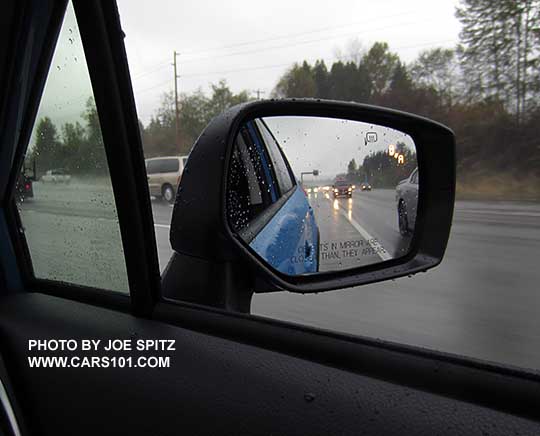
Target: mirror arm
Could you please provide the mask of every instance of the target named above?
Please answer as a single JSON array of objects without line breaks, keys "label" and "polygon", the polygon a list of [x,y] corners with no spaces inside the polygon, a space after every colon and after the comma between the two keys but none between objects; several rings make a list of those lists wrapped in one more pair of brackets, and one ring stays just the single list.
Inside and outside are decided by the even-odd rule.
[{"label": "mirror arm", "polygon": [[253,290],[253,282],[250,278],[251,274],[246,274],[246,265],[233,262],[215,262],[179,253],[175,251],[162,275],[162,296],[169,299],[210,306],[230,311],[245,313],[250,313]]}]

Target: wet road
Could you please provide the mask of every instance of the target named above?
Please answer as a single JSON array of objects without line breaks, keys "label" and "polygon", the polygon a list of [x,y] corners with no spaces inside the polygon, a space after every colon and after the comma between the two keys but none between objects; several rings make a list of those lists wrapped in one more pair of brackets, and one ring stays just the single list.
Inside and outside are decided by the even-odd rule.
[{"label": "wet road", "polygon": [[[392,258],[401,256],[407,253],[410,238],[401,236],[398,230],[395,202],[393,190],[381,190],[370,192],[355,192],[351,199],[339,197],[335,199],[327,193],[309,194],[309,201],[313,209],[320,234],[320,270],[325,271],[348,268],[376,263]],[[172,207],[164,202],[153,201],[153,207],[161,271],[165,267],[167,259],[171,256],[170,246],[166,243],[172,211]]]},{"label": "wet road", "polygon": [[381,190],[368,192],[355,191],[350,199],[341,197],[335,199],[331,194],[323,192],[309,194],[308,198],[313,209],[320,232],[320,271],[344,269],[377,263],[407,254],[411,238],[400,235],[398,228],[395,201],[395,190]]},{"label": "wet road", "polygon": [[[441,265],[428,273],[377,284],[314,295],[279,293],[255,295],[252,308],[255,314],[352,334],[379,338],[519,366],[540,369],[540,268],[537,263],[540,252],[540,204],[501,202],[457,202],[453,227],[446,256]],[[119,237],[113,199],[107,190],[99,189],[93,192],[71,186],[41,187],[37,185],[35,199],[21,206],[24,226],[35,252],[34,267],[39,257],[38,272],[63,275],[67,267],[80,280],[106,280],[110,285],[111,277],[117,276],[116,290],[124,288],[118,264],[122,257],[118,247]],[[337,219],[353,240],[365,239],[353,224],[353,220],[390,254],[397,253],[403,240],[397,231],[391,191],[356,192],[351,202],[347,199],[338,199],[337,209],[333,200],[327,199],[319,204],[312,202],[322,228]],[[164,268],[171,253],[168,236],[172,207],[160,201],[152,201],[160,266]],[[89,257],[99,266],[101,276],[83,271]],[[70,252],[61,254],[62,244],[68,244]],[[76,243],[82,233],[87,243]],[[378,259],[365,255],[365,259]]]},{"label": "wet road", "polygon": [[[299,295],[287,293],[258,294],[254,297],[252,309],[254,314],[362,336],[374,337],[517,366],[540,369],[540,268],[538,264],[540,253],[540,204],[509,202],[471,202],[457,201],[449,246],[442,264],[429,272],[398,280],[314,295]],[[337,215],[347,220],[349,214],[369,232],[390,253],[400,249],[401,236],[397,230],[392,191],[375,190],[371,192],[355,192],[350,209],[348,199],[338,199],[340,208]],[[168,243],[168,225],[172,208],[160,202],[153,202],[160,259],[163,267],[170,253]],[[334,200],[328,200],[320,206],[334,210]],[[316,202],[312,202],[317,215]],[[325,210],[319,216],[328,215]]]}]

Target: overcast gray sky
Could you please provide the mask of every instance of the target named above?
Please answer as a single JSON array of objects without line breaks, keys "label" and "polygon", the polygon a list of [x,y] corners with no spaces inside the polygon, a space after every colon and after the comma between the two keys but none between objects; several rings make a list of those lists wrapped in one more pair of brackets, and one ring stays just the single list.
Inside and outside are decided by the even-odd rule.
[{"label": "overcast gray sky", "polygon": [[224,78],[235,93],[245,89],[254,92],[259,88],[267,97],[281,75],[294,61],[324,59],[329,63],[335,60],[338,49],[346,54],[348,43],[356,39],[367,49],[374,41],[384,41],[407,62],[413,60],[421,50],[436,46],[452,47],[458,40],[460,26],[453,13],[459,0],[379,0],[375,1],[359,0],[316,1],[310,0],[274,0],[270,2],[256,2],[245,0],[218,1],[214,0],[183,1],[175,0],[118,0],[121,20],[126,36],[125,40],[133,81],[139,116],[146,124],[159,105],[160,94],[173,89],[172,50],[179,51],[179,90],[190,93],[200,87],[207,92],[209,84]]},{"label": "overcast gray sky", "polygon": [[[296,176],[300,178],[301,172],[311,171],[315,169],[320,170],[318,180],[333,180],[338,173],[347,173],[347,166],[350,160],[354,158],[357,164],[361,164],[366,156],[372,153],[389,150],[389,146],[401,142],[411,151],[416,152],[414,142],[410,136],[402,132],[386,127],[356,121],[316,117],[301,117],[278,116],[263,118],[284,152]],[[377,135],[371,137],[373,141],[364,141],[368,133]],[[306,180],[313,180],[313,176],[306,176]]]},{"label": "overcast gray sky", "polygon": [[[281,76],[295,61],[325,59],[328,64],[337,59],[340,51],[344,56],[352,49],[367,48],[375,41],[384,41],[407,62],[413,60],[420,51],[436,46],[451,47],[457,43],[460,26],[453,13],[459,0],[411,0],[407,2],[392,0],[365,1],[353,0],[339,0],[332,2],[316,2],[308,0],[273,0],[272,5],[244,0],[219,1],[211,0],[187,1],[155,0],[151,2],[139,0],[118,0],[139,117],[146,124],[159,106],[162,94],[173,89],[172,51],[176,50],[181,54],[178,58],[180,91],[191,93],[199,87],[208,92],[209,85],[225,78],[234,92],[262,90],[262,97],[267,97]],[[57,45],[38,116],[50,116],[58,128],[66,122],[82,121],[80,116],[91,93],[91,87],[77,24],[71,4],[69,4]]]}]

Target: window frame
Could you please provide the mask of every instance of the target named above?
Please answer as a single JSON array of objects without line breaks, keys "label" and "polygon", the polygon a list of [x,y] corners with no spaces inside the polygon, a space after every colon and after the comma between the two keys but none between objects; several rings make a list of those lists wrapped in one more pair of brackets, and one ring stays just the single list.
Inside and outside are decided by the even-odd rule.
[{"label": "window frame", "polygon": [[410,183],[416,185],[418,185],[418,169],[415,169],[411,175],[410,178]]},{"label": "window frame", "polygon": [[[429,392],[480,404],[532,419],[537,417],[540,377],[537,372],[440,352],[381,340],[349,335],[338,331],[330,331],[259,316],[250,316],[186,302],[161,300],[157,304],[151,317],[160,322],[260,347],[301,359],[306,359],[328,366],[393,383],[399,383]],[[86,296],[84,292],[92,289],[79,289],[75,286],[41,283],[39,288],[31,289],[26,282],[25,286],[31,290],[62,296],[62,292],[68,292],[67,299],[76,300],[117,309],[114,304],[119,303],[127,311],[130,307],[128,298],[117,298],[112,303],[98,290]],[[14,242],[20,241],[17,226],[13,215],[15,203],[4,196],[0,216],[8,209],[9,233]],[[36,92],[40,93],[40,74],[32,83],[29,107],[24,107],[26,128],[22,130],[22,136],[28,133],[28,118],[33,126],[32,107],[37,110],[35,99]],[[12,196],[24,154],[18,146],[6,192]],[[108,8],[108,12],[117,13],[115,2],[104,2],[100,5],[92,1],[92,8]],[[143,220],[148,218],[144,204],[137,202],[133,209],[141,213]],[[108,28],[119,40],[120,26],[114,20]],[[46,51],[40,59],[40,68],[48,72],[48,63],[42,61],[48,57]],[[121,91],[122,95],[132,99],[132,93],[124,86]],[[136,171],[144,173],[144,160],[141,159]],[[150,220],[146,234],[153,233],[150,208]],[[21,257],[16,253],[17,267],[22,270]],[[134,115],[134,105],[127,101],[128,109]],[[55,8],[62,4],[61,0],[55,3]],[[122,59],[123,68],[127,68],[127,63]],[[6,288],[5,293],[18,288]],[[16,245],[15,252],[21,247]],[[140,144],[135,136],[136,144]]]},{"label": "window frame", "polygon": [[[291,169],[288,161],[276,138],[266,124],[263,119],[258,118],[254,120],[258,130],[259,135],[266,148],[273,165],[273,170],[276,182],[280,192],[280,197],[292,191],[296,185],[296,181]],[[284,176],[289,178],[288,180],[291,185],[287,190],[283,188],[280,174],[284,174]],[[266,138],[267,134],[273,142],[269,144]],[[278,157],[281,158],[281,162],[276,162]],[[280,168],[282,163],[285,168]]]},{"label": "window frame", "polygon": [[[240,134],[246,145],[249,141],[254,142],[262,161],[263,171],[262,177],[275,188],[275,200],[271,195],[267,194],[262,190],[264,208],[242,228],[238,232],[246,242],[250,243],[283,206],[296,190],[297,185],[294,178],[289,164],[279,145],[267,127],[268,134],[273,138],[276,150],[280,155],[288,175],[293,183],[291,188],[284,193],[277,177],[276,166],[273,162],[273,158],[269,150],[269,146],[260,129],[259,122],[264,124],[263,119],[253,119],[241,130]],[[250,153],[250,158],[254,157]]]},{"label": "window frame", "polygon": [[117,36],[121,28],[116,3],[110,2],[72,0],[81,38],[101,128],[113,192],[116,205],[129,287],[129,295],[112,291],[57,281],[36,278],[33,271],[31,260],[14,197],[16,181],[22,165],[41,99],[67,6],[67,1],[54,2],[52,17],[48,22],[45,41],[37,56],[38,67],[32,81],[30,96],[24,109],[22,133],[17,143],[7,191],[6,203],[8,227],[24,289],[108,307],[142,316],[150,316],[160,294],[160,276],[152,213],[141,139],[126,54],[122,39]]},{"label": "window frame", "polygon": [[256,147],[261,158],[263,169],[265,179],[270,189],[270,205],[278,201],[282,194],[281,193],[274,166],[271,161],[271,157],[268,151],[265,140],[262,137],[255,120],[252,120],[248,122],[247,121],[245,131],[244,140],[254,142],[255,147]]},{"label": "window frame", "polygon": [[[233,155],[237,152],[245,168],[247,159],[254,174],[261,199],[261,209],[253,216],[251,216],[247,224],[237,230],[248,239],[254,238],[253,229],[258,229],[257,233],[261,230],[265,223],[275,214],[274,210],[278,210],[281,206],[276,209],[276,204],[283,205],[282,196],[278,196],[279,192],[279,187],[274,170],[273,165],[268,164],[270,158],[266,144],[262,139],[255,123],[251,123],[251,127],[246,125],[239,132],[234,146]],[[276,188],[274,192],[266,191],[260,181]],[[248,190],[251,198],[251,188],[248,180]],[[254,143],[255,147],[248,147],[249,143]],[[272,192],[276,196],[277,200],[272,198]],[[259,165],[255,165],[255,160],[259,160]],[[226,182],[229,184],[230,180]]]},{"label": "window frame", "polygon": [[[263,211],[271,205],[270,196],[268,192],[266,192],[260,182],[265,179],[265,176],[261,165],[255,165],[253,158],[254,152],[250,151],[244,137],[244,134],[238,135],[236,146],[240,157],[243,162],[244,167],[248,166],[246,178],[248,181],[248,189],[250,196],[250,201],[253,205],[253,191],[259,194],[260,198],[261,211]],[[250,183],[249,172],[253,172],[251,178],[255,178],[251,182],[256,184],[257,188],[255,189]]]}]

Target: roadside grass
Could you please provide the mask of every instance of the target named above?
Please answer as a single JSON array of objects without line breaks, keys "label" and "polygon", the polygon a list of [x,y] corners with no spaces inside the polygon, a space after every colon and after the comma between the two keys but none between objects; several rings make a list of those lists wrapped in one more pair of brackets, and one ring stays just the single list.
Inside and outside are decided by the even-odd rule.
[{"label": "roadside grass", "polygon": [[456,188],[456,198],[460,200],[478,200],[529,201],[540,201],[540,175],[515,176],[506,174],[498,175],[485,175],[474,177],[468,177],[466,181],[462,180],[458,177]]}]

